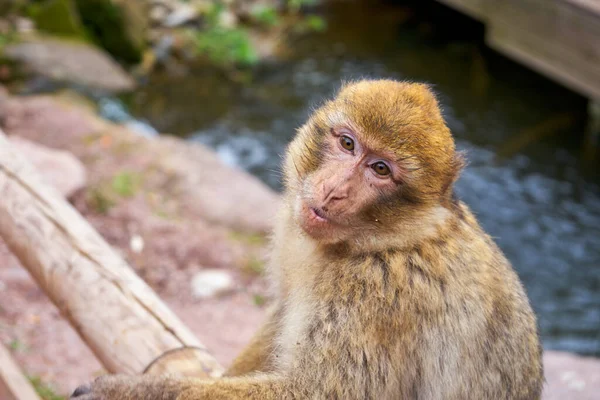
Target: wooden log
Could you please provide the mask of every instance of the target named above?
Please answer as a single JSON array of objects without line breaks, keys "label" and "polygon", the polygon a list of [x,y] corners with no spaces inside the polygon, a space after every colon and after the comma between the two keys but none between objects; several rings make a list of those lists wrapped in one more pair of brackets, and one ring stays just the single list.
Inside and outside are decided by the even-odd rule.
[{"label": "wooden log", "polygon": [[[4,134],[0,131],[0,236],[77,331],[109,372],[134,374],[144,372],[152,363],[154,371],[176,373],[184,370],[188,376],[213,377],[222,374],[222,368],[193,334],[69,203],[55,190],[42,182],[35,169],[12,148]],[[177,352],[177,362],[163,355],[182,348],[187,349]]]},{"label": "wooden log", "polygon": [[9,352],[0,344],[0,399],[5,400],[41,400],[28,380],[22,373],[18,366],[13,360]]}]

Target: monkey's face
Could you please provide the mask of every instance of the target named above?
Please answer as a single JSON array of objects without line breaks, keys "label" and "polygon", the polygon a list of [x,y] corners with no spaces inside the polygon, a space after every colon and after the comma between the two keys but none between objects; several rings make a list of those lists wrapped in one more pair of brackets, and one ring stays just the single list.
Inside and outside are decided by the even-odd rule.
[{"label": "monkey's face", "polygon": [[314,238],[328,242],[344,240],[358,228],[370,229],[380,223],[375,214],[369,216],[367,209],[385,199],[391,199],[396,196],[406,172],[396,161],[396,155],[390,151],[372,149],[363,139],[363,135],[346,125],[332,126],[321,142],[321,159],[320,166],[303,180],[296,198],[295,209],[297,221],[304,231]]},{"label": "monkey's face", "polygon": [[377,240],[384,236],[397,235],[402,230],[423,228],[421,221],[429,221],[448,198],[452,184],[460,171],[461,161],[455,152],[453,139],[442,118],[434,96],[425,85],[386,81],[364,81],[345,86],[336,98],[317,110],[303,127],[289,147],[285,165],[286,186],[289,194],[293,196],[293,209],[295,220],[305,233],[321,242],[332,243],[344,241]]}]

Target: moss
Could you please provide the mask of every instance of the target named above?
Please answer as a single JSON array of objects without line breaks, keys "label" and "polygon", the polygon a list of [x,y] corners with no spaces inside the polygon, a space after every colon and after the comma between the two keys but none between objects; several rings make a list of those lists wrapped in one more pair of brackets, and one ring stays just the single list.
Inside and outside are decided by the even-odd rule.
[{"label": "moss", "polygon": [[39,30],[48,33],[59,36],[81,38],[85,38],[85,31],[73,0],[48,0],[38,4],[34,4],[29,7],[28,12]]}]

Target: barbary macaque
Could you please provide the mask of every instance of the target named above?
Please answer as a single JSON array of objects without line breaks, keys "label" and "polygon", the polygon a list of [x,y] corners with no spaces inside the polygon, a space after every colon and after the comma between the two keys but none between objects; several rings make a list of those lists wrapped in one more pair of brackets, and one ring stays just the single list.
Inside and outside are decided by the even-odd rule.
[{"label": "barbary macaque", "polygon": [[437,101],[427,85],[387,80],[367,80],[345,84],[334,99],[323,104],[301,128],[288,148],[284,166],[285,186],[284,203],[276,221],[270,270],[276,301],[268,320],[222,379],[206,380],[150,376],[106,376],[76,390],[72,397],[78,400],[133,399],[159,400],[242,399],[364,399],[525,400],[540,399],[543,381],[541,350],[535,318],[522,285],[505,256],[480,226],[468,207],[454,196],[453,187],[464,162],[443,119]]}]

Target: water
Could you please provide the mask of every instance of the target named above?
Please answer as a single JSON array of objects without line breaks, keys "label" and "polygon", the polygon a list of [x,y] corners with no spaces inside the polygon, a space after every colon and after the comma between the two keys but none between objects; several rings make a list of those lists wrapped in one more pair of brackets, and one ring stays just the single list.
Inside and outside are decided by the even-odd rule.
[{"label": "water", "polygon": [[[364,77],[386,77],[432,82],[444,106],[444,113],[461,149],[466,151],[470,163],[457,185],[458,194],[470,205],[487,231],[494,237],[512,262],[525,285],[538,318],[545,347],[600,356],[600,188],[591,171],[581,166],[580,158],[585,100],[486,49],[481,43],[482,27],[437,8],[424,13],[414,8],[366,8],[345,3],[336,9],[325,10],[330,29],[322,35],[295,41],[289,45],[293,54],[287,60],[260,67],[252,83],[245,85],[231,84],[211,71],[199,70],[185,77],[172,77],[159,73],[128,101],[130,113],[160,131],[185,136],[215,148],[225,161],[253,172],[275,189],[280,189],[278,168],[285,146],[313,107],[334,91],[342,80]],[[518,138],[531,138],[530,145],[519,145]]]}]

